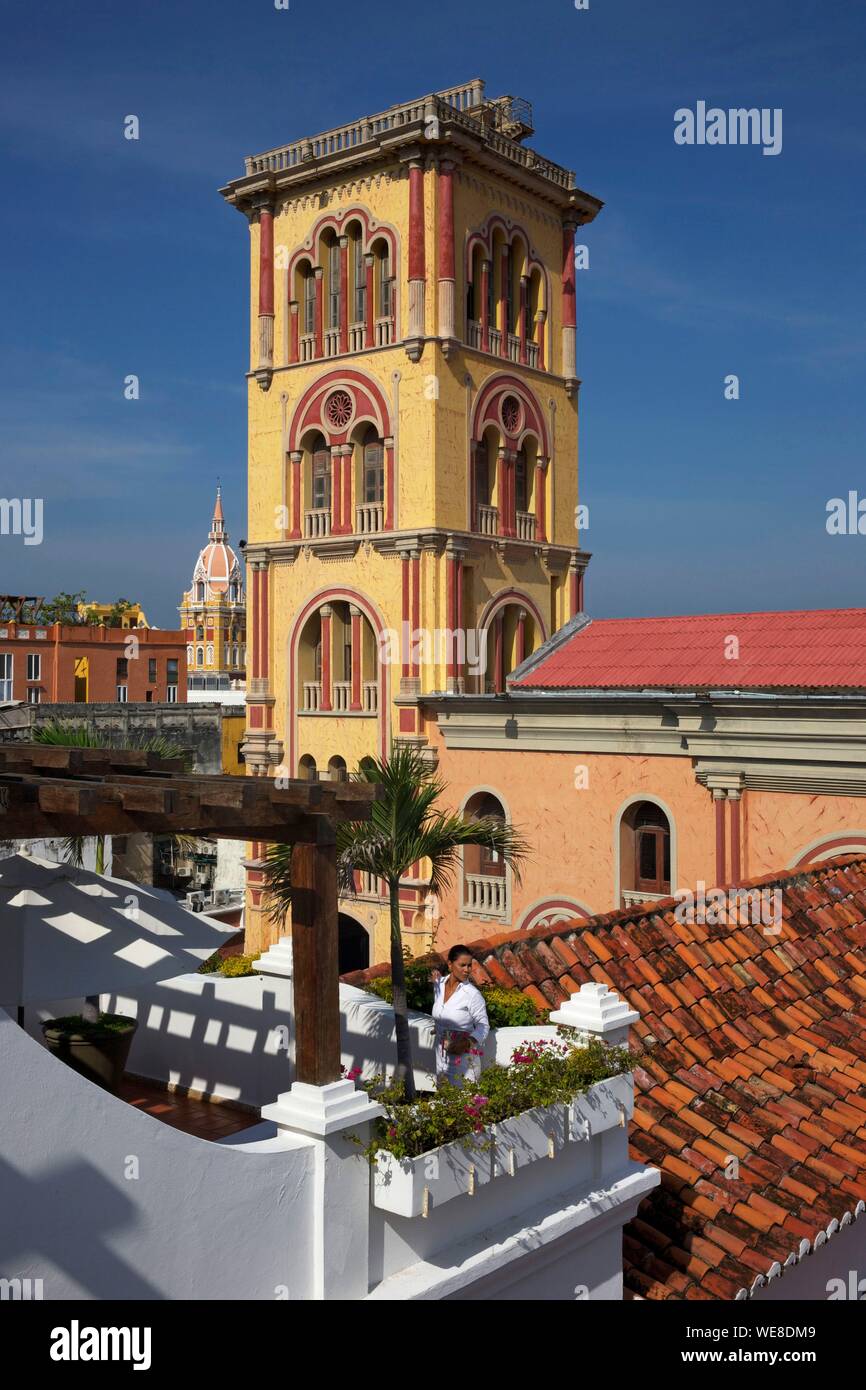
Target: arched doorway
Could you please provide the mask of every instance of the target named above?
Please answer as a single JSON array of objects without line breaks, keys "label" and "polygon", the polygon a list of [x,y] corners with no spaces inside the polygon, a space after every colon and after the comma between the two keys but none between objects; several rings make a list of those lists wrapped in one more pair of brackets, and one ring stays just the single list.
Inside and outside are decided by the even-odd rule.
[{"label": "arched doorway", "polygon": [[338,968],[340,976],[358,970],[365,969],[369,966],[370,944],[369,935],[362,925],[346,913],[338,913],[338,957],[339,963]]}]

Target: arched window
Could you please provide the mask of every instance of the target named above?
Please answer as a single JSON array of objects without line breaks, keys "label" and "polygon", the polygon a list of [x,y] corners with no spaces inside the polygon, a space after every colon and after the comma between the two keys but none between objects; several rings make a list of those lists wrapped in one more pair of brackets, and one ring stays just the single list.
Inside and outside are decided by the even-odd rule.
[{"label": "arched window", "polygon": [[624,904],[670,895],[671,889],[672,838],[670,822],[664,810],[653,801],[638,801],[626,808],[620,823],[620,886]]},{"label": "arched window", "polygon": [[194,660],[194,649],[192,644],[189,644],[187,650],[187,656],[188,664],[193,666]]},{"label": "arched window", "polygon": [[200,645],[196,651],[196,665],[200,667],[204,664],[203,657],[203,649]]},{"label": "arched window", "polygon": [[341,250],[336,237],[327,244],[328,274],[328,309],[327,326],[331,331],[340,327],[342,285],[341,287]]},{"label": "arched window", "polygon": [[526,448],[521,448],[518,453],[515,465],[515,507],[518,512],[528,512],[529,481]]},{"label": "arched window", "polygon": [[299,763],[299,776],[302,780],[317,781],[318,777],[317,766],[314,758],[309,753],[301,756]]},{"label": "arched window", "polygon": [[207,665],[213,665],[214,661],[214,649],[213,644],[207,644]]},{"label": "arched window", "polygon": [[324,438],[320,435],[313,441],[312,460],[312,509],[329,511],[331,507],[331,484],[332,472],[330,451],[325,442]]},{"label": "arched window", "polygon": [[328,764],[329,776],[331,781],[340,782],[346,782],[348,779],[348,772],[345,759],[342,756],[336,755],[331,757]]},{"label": "arched window", "polygon": [[364,245],[361,226],[355,222],[351,229],[350,249],[353,283],[353,321],[357,324],[363,324],[366,320],[366,266],[364,256]]},{"label": "arched window", "polygon": [[198,625],[196,628],[196,640],[199,641],[203,640],[204,636],[204,630],[202,625]]},{"label": "arched window", "polygon": [[303,336],[312,336],[315,332],[315,277],[312,266],[307,262],[303,272]]},{"label": "arched window", "polygon": [[365,504],[375,504],[384,502],[384,450],[382,442],[378,439],[375,430],[371,429],[366,435],[363,450],[363,496]]},{"label": "arched window", "polygon": [[[510,913],[510,876],[500,856],[485,846],[468,845],[463,849],[462,876],[462,916],[507,920]],[[504,824],[506,820],[505,810],[500,800],[492,793],[478,792],[468,800],[463,813],[466,820],[493,818]]]}]

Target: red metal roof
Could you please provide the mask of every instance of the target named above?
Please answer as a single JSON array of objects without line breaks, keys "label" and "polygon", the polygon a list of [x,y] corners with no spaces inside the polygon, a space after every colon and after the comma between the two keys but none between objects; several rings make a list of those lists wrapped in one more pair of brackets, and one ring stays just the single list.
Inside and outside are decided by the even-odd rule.
[{"label": "red metal roof", "polygon": [[532,669],[508,683],[511,689],[658,688],[764,689],[781,688],[866,689],[866,608],[594,620],[563,641],[555,637],[534,656]]}]

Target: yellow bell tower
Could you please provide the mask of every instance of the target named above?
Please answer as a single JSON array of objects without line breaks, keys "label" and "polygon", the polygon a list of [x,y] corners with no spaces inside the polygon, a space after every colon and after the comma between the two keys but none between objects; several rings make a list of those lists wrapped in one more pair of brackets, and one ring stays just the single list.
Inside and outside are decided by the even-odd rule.
[{"label": "yellow bell tower", "polygon": [[[247,159],[245,174],[220,191],[249,221],[251,256],[251,317],[249,389],[249,651],[245,759],[253,776],[281,767],[291,776],[343,777],[366,756],[386,754],[396,738],[426,747],[423,695],[432,691],[496,697],[511,670],[580,608],[586,561],[576,528],[578,399],[574,260],[575,228],[595,218],[602,203],[576,187],[573,174],[524,145],[532,130],[529,104],[510,97],[489,100],[479,78]],[[265,944],[275,934],[258,917],[257,845],[252,848],[247,950]],[[357,884],[365,931],[379,931],[377,884]],[[406,883],[406,924],[418,918],[423,882]],[[387,923],[372,949],[387,954]]]}]

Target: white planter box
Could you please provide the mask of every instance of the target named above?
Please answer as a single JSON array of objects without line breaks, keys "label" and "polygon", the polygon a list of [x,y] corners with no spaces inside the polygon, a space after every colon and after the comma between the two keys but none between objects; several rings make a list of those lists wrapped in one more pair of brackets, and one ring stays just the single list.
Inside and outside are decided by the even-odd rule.
[{"label": "white planter box", "polygon": [[376,1207],[403,1216],[427,1215],[433,1208],[461,1195],[471,1195],[473,1188],[490,1181],[492,1176],[492,1160],[490,1130],[478,1135],[479,1146],[475,1147],[467,1140],[456,1141],[439,1147],[415,1158],[397,1159],[390,1152],[381,1150],[377,1153],[373,1181],[373,1200]]},{"label": "white planter box", "polygon": [[543,1158],[554,1158],[568,1140],[567,1118],[569,1109],[564,1103],[546,1107],[536,1108],[493,1125],[494,1149],[494,1177],[506,1174],[513,1176],[519,1168]]},{"label": "white planter box", "polygon": [[588,1139],[618,1125],[627,1123],[633,1112],[634,1100],[633,1075],[629,1073],[598,1082],[586,1092],[575,1096],[569,1108],[570,1136],[572,1140]]},{"label": "white planter box", "polygon": [[373,1175],[372,1201],[377,1208],[405,1217],[425,1216],[454,1197],[469,1195],[482,1184],[517,1173],[520,1168],[538,1160],[555,1158],[571,1140],[587,1140],[627,1120],[633,1109],[633,1077],[629,1074],[599,1082],[570,1103],[534,1109],[491,1126],[477,1136],[477,1147],[469,1140],[455,1141],[412,1159],[397,1159],[389,1151],[379,1150]]}]

